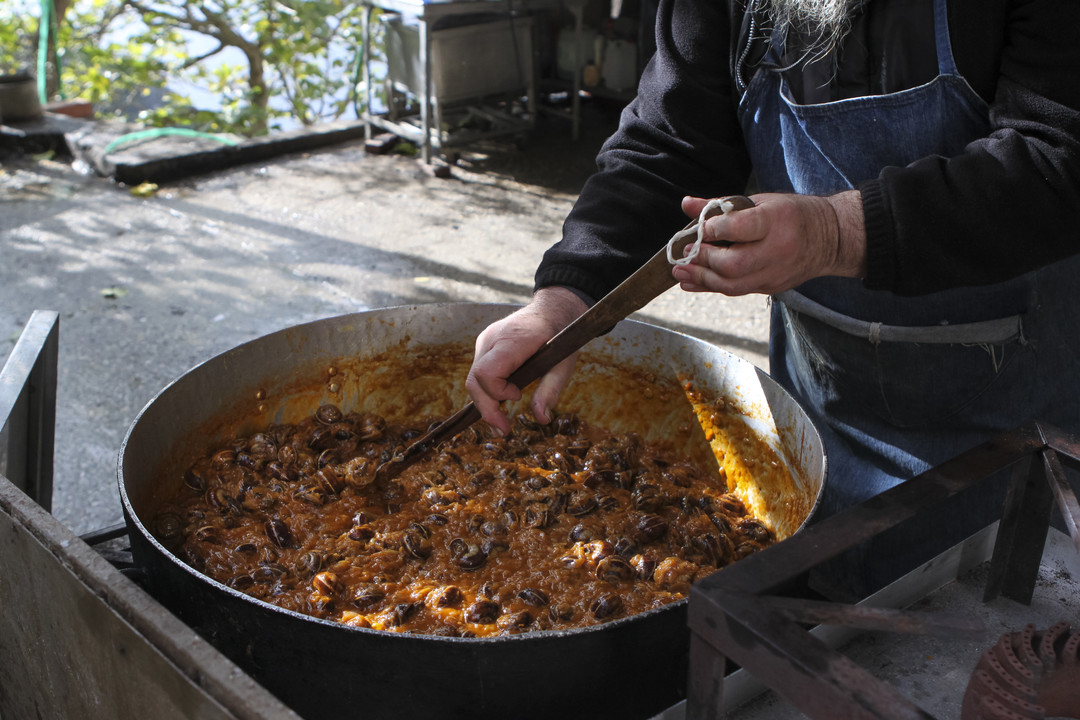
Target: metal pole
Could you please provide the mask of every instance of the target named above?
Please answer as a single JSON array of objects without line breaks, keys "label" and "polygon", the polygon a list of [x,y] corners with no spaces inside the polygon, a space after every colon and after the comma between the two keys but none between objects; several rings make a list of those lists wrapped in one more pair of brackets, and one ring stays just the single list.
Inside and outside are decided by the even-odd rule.
[{"label": "metal pole", "polygon": [[419,41],[420,63],[422,70],[421,124],[422,128],[422,158],[425,163],[431,163],[432,159],[431,125],[432,85],[431,48],[431,35],[426,17],[421,17],[419,25]]},{"label": "metal pole", "polygon": [[583,23],[584,1],[573,1],[569,3],[569,8],[574,17],[575,25],[575,33],[574,72],[571,91],[572,139],[576,141],[580,138],[580,116],[581,108],[580,95],[582,79],[584,52],[582,47],[583,39]]},{"label": "metal pole", "polygon": [[370,140],[372,136],[371,124],[373,95],[372,91],[370,65],[371,55],[371,20],[373,7],[370,3],[366,3],[362,17],[362,54],[363,76],[365,99],[365,105],[363,117],[365,130],[365,140]]}]

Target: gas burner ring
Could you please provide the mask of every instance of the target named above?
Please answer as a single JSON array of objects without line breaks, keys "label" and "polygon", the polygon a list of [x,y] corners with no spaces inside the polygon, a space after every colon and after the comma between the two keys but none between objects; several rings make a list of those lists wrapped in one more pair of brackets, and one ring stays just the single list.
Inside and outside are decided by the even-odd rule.
[{"label": "gas burner ring", "polygon": [[1021,631],[1004,634],[995,645],[982,656],[973,673],[964,696],[960,720],[1001,720],[1057,718],[1080,718],[1080,628],[1071,631],[1068,623],[1062,620],[1041,633],[1031,623]]}]

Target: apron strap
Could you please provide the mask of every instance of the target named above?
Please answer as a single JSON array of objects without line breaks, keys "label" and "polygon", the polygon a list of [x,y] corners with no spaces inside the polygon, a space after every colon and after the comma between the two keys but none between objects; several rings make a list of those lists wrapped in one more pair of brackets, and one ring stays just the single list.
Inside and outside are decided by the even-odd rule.
[{"label": "apron strap", "polygon": [[954,59],[949,31],[947,5],[946,0],[934,0],[934,16],[936,49],[938,60],[938,74],[946,76],[960,76]]}]

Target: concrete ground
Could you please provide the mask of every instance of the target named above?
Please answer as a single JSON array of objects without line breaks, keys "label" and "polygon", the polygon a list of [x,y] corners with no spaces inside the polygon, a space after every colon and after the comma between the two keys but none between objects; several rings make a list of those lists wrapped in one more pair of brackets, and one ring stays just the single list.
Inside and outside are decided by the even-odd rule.
[{"label": "concrete ground", "polygon": [[[9,156],[0,172],[0,357],[7,356],[33,309],[57,310],[61,316],[53,514],[79,534],[122,521],[115,464],[123,437],[140,409],[168,383],[197,364],[240,343],[295,324],[345,313],[412,303],[483,302],[525,303],[530,295],[533,272],[543,251],[559,237],[561,223],[593,165],[594,152],[617,120],[614,108],[587,106],[582,139],[572,142],[567,121],[543,116],[524,150],[499,142],[471,148],[449,179],[435,178],[410,157],[368,155],[360,141],[188,178],[141,198],[112,180],[80,173],[69,161]],[[709,339],[764,367],[766,344],[766,299],[694,296],[671,289],[637,317]]]}]

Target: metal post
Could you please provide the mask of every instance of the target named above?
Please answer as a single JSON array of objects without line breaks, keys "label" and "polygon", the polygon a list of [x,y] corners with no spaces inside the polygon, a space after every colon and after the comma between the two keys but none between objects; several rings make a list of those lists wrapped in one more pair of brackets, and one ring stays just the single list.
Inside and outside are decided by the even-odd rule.
[{"label": "metal post", "polygon": [[990,565],[990,573],[985,586],[984,602],[1002,595],[1024,604],[1031,602],[1050,521],[1054,497],[1042,473],[1042,465],[1033,455],[1015,464]]},{"label": "metal post", "polygon": [[688,687],[686,707],[686,720],[708,720],[723,716],[724,680],[727,668],[727,660],[723,653],[709,645],[702,635],[692,632],[690,643],[690,671],[688,675]]},{"label": "metal post", "polygon": [[572,84],[571,110],[572,116],[572,139],[576,142],[580,137],[580,95],[582,79],[584,52],[582,47],[583,39],[583,24],[584,2],[569,2],[569,8],[574,17],[575,23],[575,36],[574,72]]},{"label": "metal post", "polygon": [[432,85],[431,46],[431,34],[426,17],[421,17],[419,24],[419,41],[420,63],[422,70],[421,124],[422,130],[422,158],[425,163],[431,163],[432,159],[431,125]]},{"label": "metal post", "polygon": [[365,3],[362,18],[362,58],[365,105],[364,114],[365,140],[370,140],[372,136],[371,124],[373,95],[372,91],[370,66],[371,56],[371,22],[373,7],[370,3]]},{"label": "metal post", "polygon": [[59,324],[58,313],[53,311],[35,311],[24,329],[9,358],[0,370],[0,473],[47,511],[51,511],[53,476]]}]

